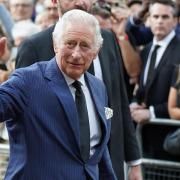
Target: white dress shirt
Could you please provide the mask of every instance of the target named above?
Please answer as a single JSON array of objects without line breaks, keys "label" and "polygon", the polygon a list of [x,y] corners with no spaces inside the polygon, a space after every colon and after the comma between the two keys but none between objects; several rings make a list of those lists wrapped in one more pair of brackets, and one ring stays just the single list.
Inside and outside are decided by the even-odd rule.
[{"label": "white dress shirt", "polygon": [[94,70],[95,76],[101,80],[102,82],[103,80],[102,69],[101,68],[100,61],[98,56],[96,56],[96,57],[92,62],[94,66]]},{"label": "white dress shirt", "polygon": [[[91,156],[95,153],[95,149],[98,144],[99,144],[101,139],[102,133],[100,125],[93,101],[92,100],[90,93],[85,81],[84,76],[83,74],[78,80],[79,81],[83,84],[82,85],[81,87],[83,92],[85,96],[88,113],[89,120],[90,132],[90,156]],[[72,86],[72,84],[74,81],[74,80],[70,78],[62,72],[69,87],[72,94],[74,101],[75,99],[75,93],[76,89]]]}]

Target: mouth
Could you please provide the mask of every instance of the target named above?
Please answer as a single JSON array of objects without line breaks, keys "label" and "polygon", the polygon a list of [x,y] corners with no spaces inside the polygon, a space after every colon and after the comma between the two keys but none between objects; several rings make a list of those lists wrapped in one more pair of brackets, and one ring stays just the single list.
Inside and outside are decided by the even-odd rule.
[{"label": "mouth", "polygon": [[81,68],[83,65],[84,64],[76,63],[69,63],[72,67],[77,68]]}]

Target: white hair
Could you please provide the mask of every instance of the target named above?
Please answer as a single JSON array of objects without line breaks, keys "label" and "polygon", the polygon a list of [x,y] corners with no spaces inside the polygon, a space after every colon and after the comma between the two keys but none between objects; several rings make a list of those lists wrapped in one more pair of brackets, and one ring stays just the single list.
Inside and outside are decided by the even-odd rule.
[{"label": "white hair", "polygon": [[94,29],[95,34],[94,35],[94,47],[95,49],[99,49],[101,46],[103,42],[103,37],[102,39],[99,23],[96,18],[92,15],[84,11],[76,9],[72,10],[71,10],[65,13],[57,23],[54,30],[53,34],[53,38],[54,42],[57,46],[60,44],[62,38],[63,33],[66,29],[69,24],[81,24],[85,27],[89,27],[93,29]]}]

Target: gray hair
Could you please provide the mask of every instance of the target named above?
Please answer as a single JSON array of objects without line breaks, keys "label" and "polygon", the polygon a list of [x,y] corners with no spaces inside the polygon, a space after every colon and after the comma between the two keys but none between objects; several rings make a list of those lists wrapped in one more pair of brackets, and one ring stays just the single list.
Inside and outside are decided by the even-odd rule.
[{"label": "gray hair", "polygon": [[75,24],[82,24],[86,27],[90,27],[93,29],[94,29],[95,34],[94,35],[94,49],[98,49],[102,46],[103,40],[100,29],[99,23],[96,18],[92,15],[84,11],[76,9],[72,10],[71,10],[65,13],[57,23],[54,30],[53,34],[53,38],[54,42],[57,46],[60,44],[62,38],[63,33],[66,29],[67,25],[74,23]]}]

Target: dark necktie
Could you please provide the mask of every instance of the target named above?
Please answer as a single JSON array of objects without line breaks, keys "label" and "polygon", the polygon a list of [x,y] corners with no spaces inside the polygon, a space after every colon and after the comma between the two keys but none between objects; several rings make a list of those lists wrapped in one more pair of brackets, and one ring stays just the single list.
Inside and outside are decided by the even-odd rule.
[{"label": "dark necktie", "polygon": [[160,46],[159,45],[155,45],[154,49],[151,56],[149,68],[148,73],[147,79],[147,83],[151,80],[154,72],[155,66],[156,61],[157,51]]},{"label": "dark necktie", "polygon": [[78,115],[79,119],[80,135],[80,145],[81,155],[85,163],[89,158],[90,148],[90,134],[89,121],[87,108],[86,103],[85,97],[81,87],[81,82],[77,81],[75,81],[72,85],[74,86],[76,90],[75,95],[75,99]]},{"label": "dark necktie", "polygon": [[94,65],[93,60],[88,70],[88,72],[92,74],[93,75],[95,75],[94,69]]}]

